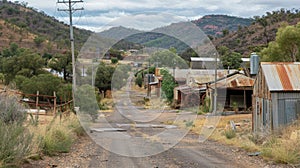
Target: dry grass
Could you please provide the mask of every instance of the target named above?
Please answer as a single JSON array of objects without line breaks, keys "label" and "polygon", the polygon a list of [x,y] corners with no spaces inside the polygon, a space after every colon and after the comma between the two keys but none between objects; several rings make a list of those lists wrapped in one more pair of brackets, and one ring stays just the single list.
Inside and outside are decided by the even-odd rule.
[{"label": "dry grass", "polygon": [[157,98],[152,98],[148,101],[145,101],[145,106],[143,106],[147,109],[161,109],[168,108],[168,107],[167,103],[162,100],[163,99]]},{"label": "dry grass", "polygon": [[291,140],[285,141],[281,139],[277,139],[277,141],[267,142],[262,148],[262,152],[264,157],[269,160],[271,159],[278,163],[295,164],[299,163],[300,159],[300,152],[299,154],[300,146],[298,140]]},{"label": "dry grass", "polygon": [[[260,147],[253,142],[250,137],[252,137],[251,118],[251,114],[241,114],[243,115],[238,115],[222,116],[218,125],[216,129],[210,138],[211,139],[216,140],[222,143],[232,145],[237,147],[242,148],[249,152],[260,151]],[[236,125],[236,131],[232,130],[232,126],[230,125],[230,121],[233,121]]]},{"label": "dry grass", "polygon": [[104,109],[101,109],[100,112],[113,112],[114,102],[112,98],[105,98],[101,99],[100,103],[103,105]]},{"label": "dry grass", "polygon": [[71,131],[60,125],[60,126],[50,129],[52,130],[47,131],[44,137],[43,138],[43,143],[42,145],[43,153],[50,156],[55,155],[58,153],[65,153],[69,152],[69,151],[74,139]]},{"label": "dry grass", "polygon": [[194,123],[194,127],[191,128],[191,132],[192,131],[196,133],[200,134],[202,127],[203,126],[205,122],[205,118],[200,118],[196,120],[192,123]]},{"label": "dry grass", "polygon": [[8,165],[13,165],[17,166],[22,163],[23,160],[31,153],[33,146],[31,142],[32,142],[33,136],[26,128],[21,125],[17,123],[7,124],[2,121],[0,121],[0,167],[4,167]]},{"label": "dry grass", "polygon": [[278,163],[295,164],[299,164],[300,162],[300,128],[299,121],[298,121],[293,124],[284,128],[283,128],[278,132],[267,138],[263,144],[261,145],[262,149],[262,153],[265,158],[267,159],[271,159]]},{"label": "dry grass", "polygon": [[[219,121],[214,131],[209,139],[215,140],[221,143],[238,147],[244,149],[249,152],[255,152],[260,151],[263,157],[267,160],[271,160],[278,163],[293,164],[298,164],[300,161],[300,122],[297,122],[285,128],[281,129],[281,131],[277,132],[272,135],[264,137],[257,136],[252,134],[251,121],[251,114],[241,114],[243,115],[238,115],[222,116]],[[191,130],[196,133],[200,134],[202,128],[205,123],[205,117],[201,116],[198,116],[198,119],[193,122],[194,126]],[[232,129],[230,125],[230,121],[233,121],[236,125],[236,131],[234,131],[234,136],[229,134],[233,133]],[[183,123],[177,123],[175,124],[185,129],[185,124]]]},{"label": "dry grass", "polygon": [[139,86],[134,84],[134,85],[131,86],[131,89],[136,91],[140,93],[145,93],[146,95],[147,91],[146,89],[143,88],[145,87],[139,87]]},{"label": "dry grass", "polygon": [[[248,151],[256,151],[260,150],[260,147],[255,144],[249,137],[251,137],[251,114],[241,114],[243,115],[239,115],[221,116],[220,118],[216,117],[216,118],[212,120],[218,123],[216,125],[213,121],[211,125],[209,121],[206,120],[206,117],[200,115],[193,123],[193,127],[190,128],[192,132],[194,132],[198,134],[201,134],[203,130],[202,129],[204,125],[210,129],[214,129],[214,130],[212,134],[209,138],[210,139],[218,141],[221,143],[227,144],[235,146],[246,149]],[[234,121],[235,125],[236,124],[240,126],[236,126],[236,130],[233,137],[232,135],[229,139],[227,134],[232,133],[230,123],[230,121]],[[185,128],[186,128],[186,123],[181,121],[182,122],[180,122],[173,123],[180,127]]]},{"label": "dry grass", "polygon": [[66,116],[61,119],[59,117],[43,115],[39,116],[38,121],[39,119],[38,125],[28,125],[30,132],[34,133],[34,138],[32,142],[34,145],[34,149],[31,154],[34,155],[44,153],[48,155],[54,155],[61,152],[68,152],[72,144],[76,137],[84,135],[84,131],[79,122],[76,116],[72,113],[68,116]]}]

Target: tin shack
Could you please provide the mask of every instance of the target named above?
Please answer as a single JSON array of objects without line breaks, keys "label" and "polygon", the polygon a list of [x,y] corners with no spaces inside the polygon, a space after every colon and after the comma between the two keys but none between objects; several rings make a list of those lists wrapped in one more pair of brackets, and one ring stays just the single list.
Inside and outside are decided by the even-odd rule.
[{"label": "tin shack", "polygon": [[254,132],[259,132],[268,133],[279,128],[291,123],[296,120],[300,112],[300,62],[278,62],[274,63],[270,62],[269,63],[263,62],[260,65],[258,73],[254,84],[252,100],[253,112],[252,123],[252,127]]}]

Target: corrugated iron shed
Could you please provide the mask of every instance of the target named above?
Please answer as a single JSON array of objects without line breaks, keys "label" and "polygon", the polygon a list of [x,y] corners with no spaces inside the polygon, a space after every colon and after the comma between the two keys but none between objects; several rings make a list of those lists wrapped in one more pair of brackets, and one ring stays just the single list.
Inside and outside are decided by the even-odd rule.
[{"label": "corrugated iron shed", "polygon": [[270,91],[300,91],[300,63],[298,62],[294,63],[294,62],[271,63],[263,62],[262,64],[261,62],[262,73],[263,71],[266,81],[266,82]]},{"label": "corrugated iron shed", "polygon": [[[209,62],[207,61],[214,62],[215,60],[215,58],[211,57],[192,57],[190,58],[192,62],[202,61],[203,62]],[[220,60],[218,57],[217,59],[218,63]]]},{"label": "corrugated iron shed", "polygon": [[[236,74],[234,75],[233,75],[224,79],[217,81],[217,87],[220,88],[233,88],[248,87],[252,87],[254,84],[255,79],[246,76],[242,74]],[[215,84],[214,83],[210,85],[210,87],[214,87]]]},{"label": "corrugated iron shed", "polygon": [[[203,84],[213,82],[215,78],[215,70],[205,70],[205,71],[194,73],[189,74],[188,77],[193,79],[195,83],[199,84]],[[237,73],[239,72],[236,70],[217,70],[217,79],[219,80],[226,77],[226,76]]]},{"label": "corrugated iron shed", "polygon": [[178,90],[185,94],[191,94],[196,93],[194,94],[199,94],[199,91],[205,91],[206,88],[204,87],[199,88],[191,87],[186,85],[183,85],[176,87],[173,89]]},{"label": "corrugated iron shed", "polygon": [[[213,76],[215,72],[215,70],[213,69],[176,69],[171,69],[171,68],[167,70],[173,75],[173,71],[175,74],[175,78],[187,78],[189,76],[197,77],[198,75],[199,77],[206,76]],[[228,70],[226,69],[218,69],[218,78],[219,78],[223,77],[229,74],[231,74],[237,72],[237,70],[233,69]]]}]

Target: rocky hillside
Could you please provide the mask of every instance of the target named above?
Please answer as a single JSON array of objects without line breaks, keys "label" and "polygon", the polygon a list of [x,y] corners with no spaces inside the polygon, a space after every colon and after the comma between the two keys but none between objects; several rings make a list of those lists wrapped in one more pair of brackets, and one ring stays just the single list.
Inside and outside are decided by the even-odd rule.
[{"label": "rocky hillside", "polygon": [[[178,30],[178,28],[183,29],[178,22],[173,24],[155,29],[150,32],[144,32],[133,29],[129,29],[124,27],[114,27],[108,30],[104,31],[100,33],[101,36],[108,37],[116,39],[120,39],[119,35],[120,36],[124,36],[124,34],[132,36],[126,37],[125,41],[127,41],[140,44],[141,45],[149,47],[157,47],[166,48],[175,47],[179,53],[183,52],[189,47],[183,43],[178,40],[166,35],[154,32],[159,32],[165,29],[175,29],[170,31]],[[237,30],[250,25],[254,21],[253,19],[241,18],[232,16],[222,15],[208,15],[198,19],[191,22],[197,25],[202,31],[212,39],[223,36],[224,31],[229,33],[237,31]]]},{"label": "rocky hillside", "polygon": [[269,42],[275,40],[277,29],[284,24],[293,25],[297,24],[300,20],[300,12],[297,10],[285,10],[283,9],[278,11],[268,12],[263,16],[256,16],[254,22],[250,26],[246,27],[239,28],[237,31],[229,33],[229,34],[223,37],[213,39],[213,43],[218,47],[221,46],[225,46],[234,51],[241,53],[245,57],[249,56],[251,52],[259,52],[263,48],[267,46]]},{"label": "rocky hillside", "polygon": [[247,18],[243,18],[225,15],[207,15],[196,20],[192,21],[194,23],[204,31],[207,35],[219,37],[223,35],[223,31],[232,32],[237,30],[240,28],[251,25],[251,24],[253,21],[253,19]]},{"label": "rocky hillside", "polygon": [[[277,31],[280,26],[284,24],[288,24],[293,25],[300,21],[300,14],[299,10],[283,10],[268,12],[263,16],[257,16],[253,19],[241,18],[223,15],[208,15],[196,20],[192,21],[203,30],[205,34],[209,35],[216,47],[225,46],[232,50],[240,53],[247,57],[252,52],[258,52],[270,42],[274,40]],[[22,47],[30,48],[42,54],[46,53],[51,54],[63,51],[68,50],[70,46],[69,41],[69,29],[68,25],[58,21],[58,20],[34,9],[26,7],[26,3],[15,3],[4,1],[0,1],[0,51],[4,48],[8,47],[11,43],[15,43]],[[122,46],[137,46],[139,48],[142,46],[151,46],[168,48],[172,46],[179,49],[178,51],[183,51],[187,47],[176,47],[183,45],[179,42],[174,42],[174,39],[156,33],[147,33],[137,30],[118,27],[102,33],[109,37],[113,36],[120,39],[120,34],[136,34],[127,39],[131,44],[127,45],[125,40],[118,48],[122,48]],[[82,29],[74,28],[75,43],[75,47],[78,51],[83,44],[93,32]],[[132,43],[139,43],[138,46]]]},{"label": "rocky hillside", "polygon": [[[3,1],[0,1],[0,51],[4,48],[9,46],[11,43],[15,43],[22,47],[30,48],[41,53],[53,53],[59,51],[68,49],[70,47],[69,42],[69,29],[68,25],[58,21],[53,17],[51,17],[42,12],[39,12],[31,8],[26,7],[26,3],[15,3]],[[74,28],[75,46],[78,50],[84,42],[85,42],[92,32],[82,29]]]}]

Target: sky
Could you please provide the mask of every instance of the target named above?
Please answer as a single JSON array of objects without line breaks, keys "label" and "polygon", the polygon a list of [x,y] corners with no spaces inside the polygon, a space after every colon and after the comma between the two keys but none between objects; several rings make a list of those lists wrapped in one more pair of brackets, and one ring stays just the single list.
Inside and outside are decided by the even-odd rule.
[{"label": "sky", "polygon": [[[299,0],[83,0],[83,3],[76,3],[72,8],[84,8],[84,10],[77,11],[73,13],[73,24],[77,27],[88,29],[97,32],[101,31],[113,26],[122,26],[144,30],[150,30],[154,28],[168,25],[171,23],[182,21],[188,21],[198,19],[205,15],[212,14],[223,14],[247,18],[250,18],[254,16],[261,16],[269,12],[282,9],[280,8],[291,9],[295,8],[299,9],[300,4]],[[59,20],[69,24],[68,14],[65,12],[59,11],[56,9],[64,9],[68,7],[62,3],[57,3],[57,0],[49,0],[45,1],[35,0],[25,0],[29,6],[44,12],[49,15],[53,16]]]}]

